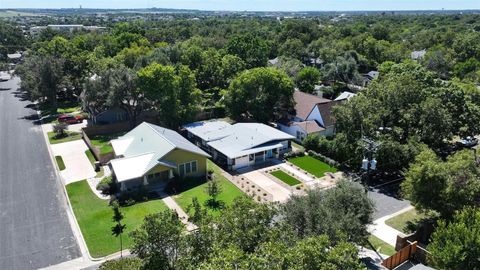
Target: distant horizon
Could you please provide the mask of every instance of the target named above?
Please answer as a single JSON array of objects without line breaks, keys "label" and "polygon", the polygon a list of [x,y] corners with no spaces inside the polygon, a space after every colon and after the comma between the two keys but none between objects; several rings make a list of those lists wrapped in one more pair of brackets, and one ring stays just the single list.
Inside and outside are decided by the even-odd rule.
[{"label": "distant horizon", "polygon": [[167,9],[177,9],[207,11],[256,12],[343,12],[406,11],[447,11],[480,10],[480,0],[459,0],[455,1],[451,0],[406,0],[402,1],[386,0],[270,0],[250,0],[252,1],[240,0],[236,1],[230,0],[139,0],[134,2],[130,0],[120,0],[116,1],[102,0],[79,0],[75,1],[49,0],[40,1],[36,0],[0,0],[0,9],[77,9],[81,6],[84,9],[108,9],[112,10],[131,9],[148,9],[152,8]]}]

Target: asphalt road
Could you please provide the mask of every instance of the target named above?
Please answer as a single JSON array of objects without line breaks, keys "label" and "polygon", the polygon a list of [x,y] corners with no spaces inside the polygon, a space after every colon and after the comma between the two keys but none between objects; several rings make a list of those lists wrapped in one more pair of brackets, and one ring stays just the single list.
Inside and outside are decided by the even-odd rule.
[{"label": "asphalt road", "polygon": [[76,258],[81,256],[78,245],[73,235],[67,216],[67,205],[60,182],[57,178],[46,146],[40,126],[34,123],[35,112],[31,107],[31,102],[22,99],[17,91],[18,77],[6,82],[0,82],[0,269],[4,270],[15,269],[36,269]]},{"label": "asphalt road", "polygon": [[409,206],[410,206],[410,202],[400,197],[399,192],[399,183],[392,184],[386,185],[379,188],[374,188],[368,192],[368,196],[374,201],[375,205],[375,211],[373,215],[374,220],[397,212]]}]

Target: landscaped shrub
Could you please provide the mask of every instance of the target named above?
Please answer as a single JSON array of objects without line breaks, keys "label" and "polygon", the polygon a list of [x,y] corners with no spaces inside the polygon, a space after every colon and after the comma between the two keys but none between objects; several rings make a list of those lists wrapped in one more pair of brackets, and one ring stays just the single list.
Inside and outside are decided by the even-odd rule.
[{"label": "landscaped shrub", "polygon": [[334,160],[323,155],[310,150],[308,152],[309,156],[313,157],[323,162],[324,162],[333,167],[337,167],[336,168],[340,167],[340,163],[339,163]]},{"label": "landscaped shrub", "polygon": [[53,125],[53,130],[56,136],[56,138],[62,138],[66,136],[67,134],[66,132],[68,128],[67,124],[63,123],[60,123]]},{"label": "landscaped shrub", "polygon": [[101,191],[102,194],[107,195],[115,194],[116,188],[115,184],[114,184],[111,176],[103,178],[98,184],[97,183],[96,189],[100,191]]},{"label": "landscaped shrub", "polygon": [[288,159],[296,157],[301,157],[305,155],[305,153],[303,152],[290,152],[285,154],[284,155],[284,159]]},{"label": "landscaped shrub", "polygon": [[149,193],[149,190],[142,186],[138,189],[134,191],[130,192],[124,192],[117,198],[121,206],[129,206],[133,205],[138,202],[143,202],[149,200],[151,197]]}]

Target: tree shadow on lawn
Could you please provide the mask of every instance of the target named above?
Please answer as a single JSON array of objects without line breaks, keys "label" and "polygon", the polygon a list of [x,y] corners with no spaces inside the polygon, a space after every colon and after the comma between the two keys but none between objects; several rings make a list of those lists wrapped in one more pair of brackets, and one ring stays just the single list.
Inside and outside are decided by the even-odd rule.
[{"label": "tree shadow on lawn", "polygon": [[216,211],[220,210],[225,208],[225,203],[223,201],[216,199],[211,198],[207,200],[204,205],[208,208],[209,208]]}]

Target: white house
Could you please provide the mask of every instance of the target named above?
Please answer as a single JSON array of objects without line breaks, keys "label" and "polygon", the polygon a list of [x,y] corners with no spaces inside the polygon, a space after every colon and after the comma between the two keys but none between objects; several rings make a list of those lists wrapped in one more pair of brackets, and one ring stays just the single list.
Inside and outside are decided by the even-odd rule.
[{"label": "white house", "polygon": [[294,92],[295,108],[295,112],[286,119],[284,119],[278,122],[279,129],[295,137],[295,140],[301,142],[308,134],[316,134],[320,136],[330,136],[334,135],[335,129],[334,125],[335,123],[332,113],[332,108],[336,105],[340,104],[343,101],[334,101],[306,93],[297,90]]},{"label": "white house", "polygon": [[294,137],[281,131],[266,125],[257,123],[239,123],[232,125],[223,121],[208,121],[206,122],[197,122],[185,125],[184,127],[187,132],[188,138],[200,147],[210,153],[215,161],[226,166],[232,170],[264,162],[274,158],[278,158],[291,149],[290,142]]}]

